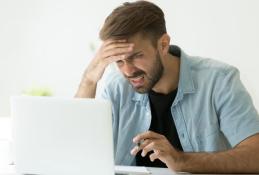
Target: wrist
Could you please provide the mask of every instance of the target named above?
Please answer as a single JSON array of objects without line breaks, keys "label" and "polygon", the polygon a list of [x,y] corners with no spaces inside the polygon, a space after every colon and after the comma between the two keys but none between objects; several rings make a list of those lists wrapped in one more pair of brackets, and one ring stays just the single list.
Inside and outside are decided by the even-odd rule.
[{"label": "wrist", "polygon": [[184,152],[177,152],[180,154],[177,161],[177,167],[179,171],[184,172],[185,170],[185,168],[188,163],[187,164],[188,160],[187,157],[188,157],[186,153]]},{"label": "wrist", "polygon": [[172,169],[173,171],[182,172],[184,171],[187,160],[186,153],[185,153],[181,151],[175,151],[177,152],[173,152],[175,153],[171,155],[171,160],[170,162],[172,163],[169,163],[168,168]]},{"label": "wrist", "polygon": [[96,89],[97,85],[97,83],[87,80],[83,80],[85,79],[81,80],[78,90],[75,96],[75,97],[86,98],[95,98]]},{"label": "wrist", "polygon": [[80,87],[92,87],[97,85],[97,81],[86,78],[83,78],[80,84]]}]

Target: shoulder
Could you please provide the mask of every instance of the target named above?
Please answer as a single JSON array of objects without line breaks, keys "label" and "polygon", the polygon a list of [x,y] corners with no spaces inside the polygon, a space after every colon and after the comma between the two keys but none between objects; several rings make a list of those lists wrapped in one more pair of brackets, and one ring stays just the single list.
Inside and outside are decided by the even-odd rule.
[{"label": "shoulder", "polygon": [[240,78],[238,69],[235,67],[220,61],[214,59],[195,56],[191,56],[184,54],[183,54],[181,58],[181,75],[180,79],[182,83],[182,87],[183,87],[189,84],[191,84],[187,82],[191,82],[192,86],[193,87],[195,91],[200,92],[200,95],[204,94],[204,92],[209,93],[211,93],[210,94],[215,92],[219,89],[225,89],[225,87],[229,87],[236,84],[240,84]]},{"label": "shoulder", "polygon": [[212,72],[210,73],[216,72],[219,74],[224,75],[229,74],[229,73],[234,71],[234,72],[239,70],[237,68],[233,66],[228,64],[221,61],[219,61],[215,59],[202,57],[194,56],[187,56],[187,59],[189,63],[190,68],[192,71],[209,72],[207,73]]},{"label": "shoulder", "polygon": [[239,71],[236,67],[215,59],[201,57],[195,56],[186,56],[186,59],[188,63],[190,71],[193,76],[193,78],[196,78],[200,80],[209,81],[215,80],[226,81],[234,77],[239,78]]}]

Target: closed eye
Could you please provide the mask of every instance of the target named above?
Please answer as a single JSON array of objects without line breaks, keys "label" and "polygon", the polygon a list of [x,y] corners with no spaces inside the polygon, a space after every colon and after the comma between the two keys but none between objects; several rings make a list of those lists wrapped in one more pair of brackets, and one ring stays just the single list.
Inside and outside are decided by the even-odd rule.
[{"label": "closed eye", "polygon": [[[128,60],[134,59],[137,55],[138,58],[141,54],[142,55],[144,54],[140,51],[137,52],[129,56],[127,59]],[[138,55],[139,55],[139,56],[138,57]]]},{"label": "closed eye", "polygon": [[118,60],[117,62],[116,60],[117,65],[119,66],[123,65],[123,61],[122,60]]},{"label": "closed eye", "polygon": [[143,56],[143,54],[141,53],[136,55],[135,54],[134,58],[142,58]]},{"label": "closed eye", "polygon": [[[143,57],[144,55],[141,51],[139,52],[137,52],[131,55],[127,58],[124,60],[130,63],[131,63],[135,60],[133,59],[138,59]],[[123,60],[119,60],[115,62],[117,63],[116,64],[119,66],[123,66],[124,62]]]}]

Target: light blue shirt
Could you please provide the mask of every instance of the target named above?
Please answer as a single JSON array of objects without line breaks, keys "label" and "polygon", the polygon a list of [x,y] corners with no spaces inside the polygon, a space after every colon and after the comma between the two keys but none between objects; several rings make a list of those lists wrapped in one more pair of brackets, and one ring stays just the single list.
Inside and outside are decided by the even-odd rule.
[{"label": "light blue shirt", "polygon": [[[222,151],[232,148],[246,138],[259,132],[259,116],[247,91],[240,80],[239,72],[235,67],[210,59],[190,56],[181,51],[180,64],[180,77],[177,94],[171,108],[172,115],[179,137],[182,147],[185,152],[204,152]],[[151,113],[148,94],[141,94],[136,92],[122,74],[118,72],[110,75],[101,94],[102,98],[111,100],[113,108],[113,130],[115,162],[118,165],[135,165],[135,157],[130,154],[130,150],[135,146],[131,140],[138,134],[149,130],[151,119]]]}]

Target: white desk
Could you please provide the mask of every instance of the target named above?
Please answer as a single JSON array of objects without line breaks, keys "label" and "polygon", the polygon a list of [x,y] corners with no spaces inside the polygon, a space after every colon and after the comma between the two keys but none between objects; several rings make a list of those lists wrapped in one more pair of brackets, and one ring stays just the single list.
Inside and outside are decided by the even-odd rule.
[{"label": "white desk", "polygon": [[[173,172],[166,168],[148,168],[150,167],[146,168],[151,172],[151,175],[191,175],[191,173],[181,173]],[[2,169],[4,168],[0,166],[0,175],[17,175],[14,170],[14,166],[8,166],[4,167],[5,169]],[[202,175],[210,175],[208,174],[199,174]],[[230,175],[232,174],[228,174],[226,175]],[[5,170],[5,172],[3,171]],[[214,173],[213,175],[215,175]]]},{"label": "white desk", "polygon": [[191,174],[189,173],[177,173],[172,171],[167,168],[161,168],[145,167],[128,166],[115,166],[115,170],[116,174],[122,174],[139,175],[150,175],[150,173],[154,175],[167,175],[184,174]]},{"label": "white desk", "polygon": [[[182,175],[186,175],[182,173],[175,173],[166,168],[147,168],[152,174],[153,175],[177,175],[175,174],[179,175],[177,174]],[[14,166],[7,166],[3,167],[0,167],[0,175],[18,175],[15,172]],[[190,173],[186,174],[188,175]]]},{"label": "white desk", "polygon": [[[146,168],[154,175],[174,175],[179,174],[184,175],[181,173],[175,173],[166,168]],[[18,175],[15,173],[15,169],[14,166],[0,166],[0,175]]]},{"label": "white desk", "polygon": [[188,175],[191,173],[181,173],[173,172],[167,168],[148,168],[150,167],[146,168],[154,175],[179,175],[177,174],[182,175]]}]

